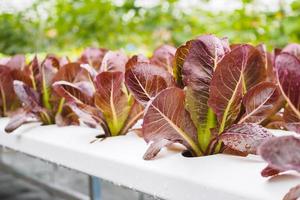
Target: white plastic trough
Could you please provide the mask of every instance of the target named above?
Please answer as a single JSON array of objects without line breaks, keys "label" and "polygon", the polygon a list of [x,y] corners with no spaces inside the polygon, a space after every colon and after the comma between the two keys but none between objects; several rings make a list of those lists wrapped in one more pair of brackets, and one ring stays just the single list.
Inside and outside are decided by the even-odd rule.
[{"label": "white plastic trough", "polygon": [[[112,183],[123,185],[136,190],[165,199],[178,200],[270,200],[280,200],[290,188],[300,183],[300,175],[292,172],[271,178],[267,179],[260,176],[260,172],[267,164],[257,156],[240,157],[225,155],[217,155],[198,158],[186,158],[177,152],[166,150],[161,153],[157,159],[150,161],[145,161],[142,157],[147,147],[146,143],[140,138],[134,134],[106,139],[102,142],[90,143],[100,131],[83,127],[58,127],[54,125],[48,126],[41,126],[37,123],[33,124],[28,124],[23,126],[11,134],[5,134],[4,128],[9,119],[0,119],[0,145],[43,159],[107,180],[114,182]],[[278,134],[284,131],[277,131]]]}]

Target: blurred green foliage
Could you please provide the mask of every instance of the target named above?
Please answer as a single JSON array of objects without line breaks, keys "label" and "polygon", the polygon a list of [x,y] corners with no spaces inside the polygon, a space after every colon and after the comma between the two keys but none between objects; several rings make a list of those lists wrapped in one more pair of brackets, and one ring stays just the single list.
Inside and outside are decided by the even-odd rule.
[{"label": "blurred green foliage", "polygon": [[[179,7],[177,0],[164,1],[150,8],[138,6],[135,0],[125,1],[122,5],[106,0],[87,0],[83,1],[73,0],[56,0],[51,5],[45,0],[35,2],[30,8],[18,12],[0,14],[0,52],[5,54],[66,51],[78,50],[87,46],[105,47],[111,49],[123,48],[128,52],[150,52],[156,47],[164,43],[168,43],[178,46],[187,40],[204,33],[212,33],[222,37],[226,36],[234,43],[247,42],[257,44],[262,42],[267,44],[269,49],[284,46],[287,42],[300,42],[300,0],[295,0],[287,7],[284,0],[280,1],[280,9],[276,11],[257,11],[252,0],[241,0],[242,7],[231,12],[206,10],[198,6],[187,11]],[[206,2],[210,0],[202,0]]]}]

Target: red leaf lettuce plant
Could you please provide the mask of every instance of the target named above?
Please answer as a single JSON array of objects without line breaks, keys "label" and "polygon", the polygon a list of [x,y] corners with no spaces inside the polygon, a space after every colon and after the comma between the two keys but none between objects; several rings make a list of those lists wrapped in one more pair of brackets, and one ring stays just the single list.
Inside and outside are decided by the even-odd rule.
[{"label": "red leaf lettuce plant", "polygon": [[[275,68],[279,87],[285,100],[285,104],[283,111],[282,118],[278,121],[272,123],[278,123],[286,129],[300,134],[300,68],[300,45],[296,44],[290,44],[283,49],[275,58]],[[265,177],[273,176],[286,171],[292,170],[300,172],[300,140],[299,136],[283,136],[281,137],[273,138],[266,141],[258,148],[258,153],[268,164],[266,168],[262,170],[261,175]],[[293,188],[285,195],[284,200],[295,200],[300,198],[300,185],[298,185]]]},{"label": "red leaf lettuce plant", "polygon": [[12,111],[14,111],[18,108],[20,107],[20,103],[18,100],[14,91],[13,85],[13,81],[16,80],[21,80],[27,83],[30,83],[30,79],[22,75],[22,70],[25,66],[25,57],[22,55],[17,55],[10,58],[5,59],[1,59],[0,70],[0,78],[1,76],[0,83],[0,116],[4,117],[10,115]]},{"label": "red leaf lettuce plant", "polygon": [[76,114],[81,122],[91,127],[96,127],[100,124],[104,131],[104,135],[100,135],[97,137],[106,137],[126,134],[131,127],[140,119],[143,113],[143,108],[139,105],[128,91],[124,83],[124,73],[128,59],[126,55],[119,51],[106,51],[102,57],[99,49],[91,49],[88,51],[86,50],[81,58],[90,58],[90,62],[86,60],[82,63],[86,63],[82,67],[88,70],[91,78],[84,83],[93,89],[87,95],[86,89],[67,81],[58,81],[53,84],[53,88],[61,97],[65,98],[71,108]]},{"label": "red leaf lettuce plant", "polygon": [[225,151],[241,155],[245,155],[249,153],[254,153],[261,142],[272,137],[271,133],[258,124],[268,123],[271,117],[279,111],[282,105],[282,99],[276,85],[268,79],[273,76],[268,75],[269,64],[268,57],[262,46],[255,47],[247,44],[234,45],[230,47],[227,39],[220,39],[212,35],[204,35],[189,41],[177,49],[174,59],[174,75],[176,83],[172,82],[172,76],[168,71],[159,68],[146,61],[136,59],[131,68],[126,71],[126,82],[127,86],[137,100],[145,106],[142,133],[145,140],[151,143],[143,158],[152,160],[162,148],[173,143],[182,143],[192,156],[203,156]]},{"label": "red leaf lettuce plant", "polygon": [[[64,104],[64,99],[60,98],[54,93],[52,92],[51,87],[52,83],[57,80],[68,80],[74,82],[78,82],[82,79],[87,79],[89,73],[77,63],[70,63],[60,66],[66,61],[60,60],[54,56],[48,55],[40,64],[36,56],[28,65],[25,65],[25,57],[23,66],[18,65],[17,67],[18,71],[11,71],[12,77],[7,88],[13,88],[13,94],[16,95],[22,106],[12,114],[9,122],[5,129],[6,132],[11,132],[23,124],[34,121],[38,121],[45,125],[50,124],[67,125],[79,123],[77,118],[69,107]],[[4,94],[9,94],[7,90]]]}]

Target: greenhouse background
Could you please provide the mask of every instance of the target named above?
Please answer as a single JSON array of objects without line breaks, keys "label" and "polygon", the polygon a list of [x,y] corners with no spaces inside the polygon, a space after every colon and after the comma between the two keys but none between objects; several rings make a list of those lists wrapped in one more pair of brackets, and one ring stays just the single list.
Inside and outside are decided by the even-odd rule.
[{"label": "greenhouse background", "polygon": [[87,46],[102,47],[113,49],[123,49],[130,53],[135,53],[139,49],[149,54],[155,48],[165,43],[172,44],[178,46],[188,39],[206,33],[213,33],[220,37],[228,37],[232,43],[250,42],[256,44],[263,42],[267,45],[269,49],[276,47],[282,47],[289,42],[300,42],[300,2],[295,0],[232,0],[228,1],[214,0],[168,0],[164,1],[156,0],[149,1],[145,0],[87,0],[83,1],[69,0],[54,0],[46,1],[40,0],[36,1],[32,0],[15,1],[1,0],[0,5],[0,53],[5,54],[53,52],[66,52],[75,53]]}]

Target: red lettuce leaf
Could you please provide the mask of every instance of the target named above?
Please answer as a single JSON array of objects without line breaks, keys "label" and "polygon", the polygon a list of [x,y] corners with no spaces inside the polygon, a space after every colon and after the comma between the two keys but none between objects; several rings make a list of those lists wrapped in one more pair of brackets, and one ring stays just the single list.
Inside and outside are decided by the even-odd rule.
[{"label": "red lettuce leaf", "polygon": [[243,98],[243,104],[245,108],[245,112],[244,116],[240,119],[239,123],[248,122],[256,123],[260,123],[262,122],[267,118],[277,113],[283,106],[283,102],[284,102],[281,96],[280,92],[275,84],[270,82],[261,82],[255,86],[250,89]]},{"label": "red lettuce leaf", "polygon": [[295,43],[293,43],[288,45],[284,48],[283,48],[281,52],[283,53],[284,52],[288,53],[294,56],[300,60],[300,45]]},{"label": "red lettuce leaf", "polygon": [[127,56],[124,52],[120,51],[108,51],[105,55],[102,61],[101,68],[100,67],[101,72],[106,71],[119,71],[125,73],[125,67],[128,60],[128,58]]},{"label": "red lettuce leaf", "polygon": [[17,69],[18,70],[23,70],[25,66],[26,62],[25,56],[23,55],[16,55],[12,57],[6,64],[11,70]]},{"label": "red lettuce leaf", "polygon": [[104,56],[107,52],[109,50],[101,48],[97,48],[89,47],[84,50],[80,58],[79,57],[79,62],[84,64],[88,64],[97,70],[99,70]]},{"label": "red lettuce leaf", "polygon": [[[185,98],[184,91],[178,88],[173,87],[164,90],[159,93],[149,104],[145,112],[142,131],[144,139],[147,143],[151,142],[158,143],[151,145],[144,156],[144,158],[148,159],[152,159],[163,146],[170,143],[166,142],[160,142],[163,140],[167,140],[173,143],[180,143],[184,145],[192,154],[198,156],[202,155],[201,151],[197,144],[198,144],[197,133],[196,129],[190,118],[189,113],[185,110],[184,105]],[[155,150],[151,149],[155,147]]]},{"label": "red lettuce leaf", "polygon": [[[37,90],[37,86],[41,84],[37,78],[38,78],[40,71],[39,63],[37,57],[35,56],[31,62],[27,65],[25,67],[23,71],[20,71],[16,72],[17,76],[21,77],[20,76],[20,74],[21,72],[24,77],[20,78],[16,78],[15,76],[15,80],[19,80],[22,81],[28,85],[29,85],[35,90]],[[25,79],[30,79],[30,81],[29,82],[24,80]],[[24,72],[25,76],[23,74]]]},{"label": "red lettuce leaf", "polygon": [[15,93],[25,109],[35,113],[40,112],[42,109],[41,103],[40,96],[37,92],[22,82],[20,81],[15,80],[13,83]]},{"label": "red lettuce leaf", "polygon": [[95,83],[96,87],[95,100],[95,106],[102,112],[106,122],[107,122],[111,135],[114,136],[118,135],[124,126],[129,114],[131,107],[133,103],[133,99],[129,95],[126,90],[123,79],[124,79],[122,72],[103,72],[97,75]]},{"label": "red lettuce leaf", "polygon": [[169,140],[165,139],[161,139],[156,142],[151,143],[144,155],[143,158],[146,160],[150,160],[156,157],[157,155],[163,147],[166,147],[172,144],[173,144],[173,142]]},{"label": "red lettuce leaf", "polygon": [[123,135],[127,133],[130,128],[135,125],[137,121],[143,117],[144,112],[144,108],[141,104],[136,101],[134,101],[134,103],[132,105],[129,113],[124,126],[120,132],[120,135]]},{"label": "red lettuce leaf", "polygon": [[260,144],[273,136],[269,131],[261,126],[260,126],[256,124],[246,123],[244,124],[237,124],[232,126],[227,130],[220,135],[219,138],[225,145],[226,146],[234,150],[245,153],[250,154],[256,154],[257,149]]},{"label": "red lettuce leaf", "polygon": [[219,132],[222,132],[233,124],[239,115],[241,107],[241,101],[244,93],[246,93],[251,87],[266,79],[266,75],[262,57],[259,51],[253,47],[249,45],[240,45],[232,50],[230,53],[226,54],[223,58],[218,64],[212,79],[210,86],[210,90],[208,104],[213,110],[216,114],[220,125]]},{"label": "red lettuce leaf", "polygon": [[125,77],[125,81],[128,88],[134,96],[136,100],[140,102],[141,104],[146,105],[148,101],[154,97],[161,91],[166,88],[174,85],[174,82],[171,74],[159,67],[150,64],[144,63],[140,63],[126,71]]},{"label": "red lettuce leaf", "polygon": [[217,64],[227,51],[224,47],[222,40],[212,35],[205,35],[200,37],[195,40],[190,41],[189,50],[188,54],[185,59],[182,70],[183,78],[184,85],[186,86],[186,108],[189,112],[193,121],[197,128],[199,138],[202,149],[206,149],[210,139],[210,129],[215,127],[216,123],[215,116],[212,111],[208,106],[209,90],[210,84],[215,68]]},{"label": "red lettuce leaf", "polygon": [[284,97],[288,104],[289,109],[293,114],[294,116],[300,120],[300,60],[296,57],[288,53],[280,53],[276,58],[275,62],[275,66],[277,71],[277,75],[279,83],[279,88],[281,89],[283,97]]},{"label": "red lettuce leaf", "polygon": [[7,116],[7,112],[11,110],[13,105],[17,103],[17,99],[14,91],[13,84],[13,79],[11,75],[10,70],[5,66],[0,65],[0,78],[1,76],[0,83],[0,116]]},{"label": "red lettuce leaf", "polygon": [[98,128],[101,126],[103,129],[107,137],[112,135],[111,134],[109,128],[105,120],[103,115],[100,110],[92,106],[84,104],[74,104],[70,103],[68,104],[72,110],[78,117],[79,121],[88,126],[92,128]]},{"label": "red lettuce leaf", "polygon": [[80,125],[79,118],[76,114],[68,104],[65,104],[62,109],[62,111],[55,116],[55,123],[59,126],[79,125],[79,123]]},{"label": "red lettuce leaf", "polygon": [[294,112],[293,111],[290,106],[287,105],[284,110],[283,116],[284,122],[285,122],[283,126],[284,126],[287,130],[297,132],[295,133],[300,133],[300,119],[298,115]]},{"label": "red lettuce leaf", "polygon": [[53,78],[52,81],[52,82],[61,81],[67,81],[71,83],[73,83],[81,81],[89,81],[90,79],[90,75],[89,70],[84,67],[80,67],[82,66],[78,63],[68,63],[60,68]]},{"label": "red lettuce leaf", "polygon": [[[94,102],[93,95],[93,90],[92,86],[83,88],[79,85],[77,84],[82,84],[82,82],[75,83],[71,83],[66,81],[56,81],[52,86],[54,91],[61,97],[65,98],[67,102],[77,103],[78,104],[82,104],[93,105],[93,100]],[[86,82],[87,85],[90,85],[89,82]]]},{"label": "red lettuce leaf", "polygon": [[23,109],[20,109],[11,117],[9,122],[8,123],[5,128],[5,132],[8,133],[10,133],[21,126],[22,125],[29,122],[34,122],[39,120],[39,119],[36,114],[30,112]]},{"label": "red lettuce leaf", "polygon": [[264,168],[261,172],[261,174],[263,177],[267,177],[276,175],[280,173],[281,171],[277,169],[275,169],[273,168],[268,165],[268,166]]},{"label": "red lettuce leaf", "polygon": [[[281,137],[275,137],[268,140],[263,143],[258,149],[258,153],[268,164],[268,169],[273,169],[278,171],[278,173],[281,172],[289,170],[295,170],[299,172],[300,172],[300,138],[299,138],[292,136],[283,136]],[[274,173],[266,173],[267,170],[265,169],[262,174],[264,176],[274,175]]]},{"label": "red lettuce leaf", "polygon": [[276,80],[276,75],[274,67],[274,63],[275,59],[274,52],[271,53],[267,51],[266,46],[263,44],[261,44],[256,47],[260,52],[262,56],[264,61],[265,67],[267,74],[267,81],[274,82],[275,84]]},{"label": "red lettuce leaf", "polygon": [[290,189],[288,193],[284,196],[283,200],[296,200],[300,198],[300,184]]},{"label": "red lettuce leaf", "polygon": [[189,52],[189,49],[191,45],[191,41],[189,41],[185,44],[183,45],[178,48],[177,49],[175,55],[175,59],[173,68],[173,72],[177,85],[181,87],[185,87],[184,86],[182,78],[182,70],[185,59]]},{"label": "red lettuce leaf", "polygon": [[168,45],[163,45],[159,47],[153,52],[152,58],[151,56],[150,60],[151,64],[161,67],[168,71],[170,73],[174,72],[173,71],[173,65],[176,49],[175,47]]},{"label": "red lettuce leaf", "polygon": [[297,123],[286,123],[285,126],[287,130],[296,132],[296,133],[300,134],[300,122],[295,122]]},{"label": "red lettuce leaf", "polygon": [[126,69],[126,71],[137,65],[138,63],[142,63],[149,64],[150,62],[150,60],[141,54],[137,55],[135,55],[130,58],[127,62],[125,67]]}]

